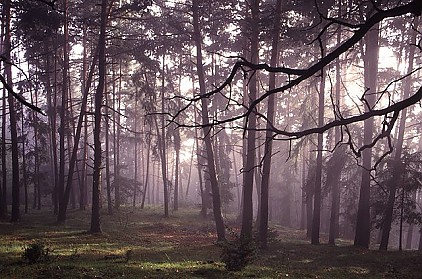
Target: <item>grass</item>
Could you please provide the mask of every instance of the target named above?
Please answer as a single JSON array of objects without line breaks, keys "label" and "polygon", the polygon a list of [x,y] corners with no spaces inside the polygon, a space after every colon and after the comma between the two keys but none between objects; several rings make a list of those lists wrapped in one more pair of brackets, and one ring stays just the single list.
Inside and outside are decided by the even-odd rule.
[{"label": "grass", "polygon": [[[123,208],[112,216],[102,215],[103,235],[92,235],[85,233],[89,226],[89,212],[70,211],[66,225],[55,226],[55,218],[50,212],[34,212],[23,216],[23,220],[16,225],[0,221],[0,278],[422,278],[422,255],[417,252],[381,251],[358,249],[343,241],[336,247],[325,245],[313,246],[305,239],[303,231],[276,227],[268,250],[259,252],[254,262],[241,272],[227,272],[219,258],[222,250],[215,244],[216,237],[212,220],[203,220],[195,210],[181,210],[164,219],[160,208],[139,209]],[[38,240],[50,249],[50,259],[45,262],[30,264],[23,261],[21,257],[25,247]],[[129,250],[130,256],[128,262],[125,258]]]}]

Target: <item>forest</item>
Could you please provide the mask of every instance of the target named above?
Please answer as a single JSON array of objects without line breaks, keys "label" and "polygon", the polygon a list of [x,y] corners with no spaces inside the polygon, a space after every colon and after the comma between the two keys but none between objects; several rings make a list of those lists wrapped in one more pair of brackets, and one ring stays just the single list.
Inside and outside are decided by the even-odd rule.
[{"label": "forest", "polygon": [[246,278],[419,278],[422,262],[422,128],[420,121],[422,92],[422,0],[217,0],[213,1],[183,0],[1,0],[0,44],[1,138],[0,145],[0,278],[17,278]]}]

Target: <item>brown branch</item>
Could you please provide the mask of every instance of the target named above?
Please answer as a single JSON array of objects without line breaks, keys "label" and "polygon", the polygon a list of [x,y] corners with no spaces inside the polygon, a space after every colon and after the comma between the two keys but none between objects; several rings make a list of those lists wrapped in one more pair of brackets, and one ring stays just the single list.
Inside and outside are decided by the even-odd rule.
[{"label": "brown branch", "polygon": [[3,75],[0,74],[0,80],[4,87],[8,92],[8,93],[13,95],[15,99],[16,99],[21,103],[27,107],[45,116],[47,115],[42,111],[42,109],[26,101],[23,97],[16,93],[13,89],[7,82],[3,76]]}]

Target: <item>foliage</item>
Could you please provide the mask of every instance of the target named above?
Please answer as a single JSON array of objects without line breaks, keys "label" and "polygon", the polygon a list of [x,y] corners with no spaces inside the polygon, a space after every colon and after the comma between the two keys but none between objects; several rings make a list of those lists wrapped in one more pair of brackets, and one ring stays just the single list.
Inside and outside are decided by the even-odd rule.
[{"label": "foliage", "polygon": [[229,271],[240,271],[244,269],[255,257],[256,253],[256,247],[251,240],[247,240],[238,239],[231,242],[227,242],[221,246],[223,247],[221,257],[221,261],[225,264],[225,268]]},{"label": "foliage", "polygon": [[[412,194],[422,188],[422,153],[418,152],[410,153],[409,150],[405,149],[400,161],[399,185],[396,187],[400,197],[396,199],[396,204],[394,210],[394,218],[397,219],[400,215],[401,208],[403,208],[404,218],[408,223],[421,223],[421,214],[417,209],[416,201],[412,198]],[[395,163],[394,159],[389,159],[384,161],[383,167],[377,174],[376,178],[378,187],[377,192],[373,195],[374,199],[374,211],[377,217],[376,226],[379,227],[383,219],[385,206],[387,202],[388,196],[386,190],[389,186],[389,184],[393,178],[394,167]]]},{"label": "foliage", "polygon": [[45,262],[50,260],[50,250],[43,242],[37,241],[32,243],[28,246],[24,248],[24,252],[22,254],[22,259],[26,262],[30,264],[34,264],[40,262]]},{"label": "foliage", "polygon": [[219,244],[222,248],[222,252],[220,256],[221,261],[225,264],[225,268],[229,271],[241,271],[253,261],[256,257],[257,247],[255,242],[251,239],[247,239],[240,237],[234,230],[230,230],[232,236],[234,236],[234,240],[229,241]]}]

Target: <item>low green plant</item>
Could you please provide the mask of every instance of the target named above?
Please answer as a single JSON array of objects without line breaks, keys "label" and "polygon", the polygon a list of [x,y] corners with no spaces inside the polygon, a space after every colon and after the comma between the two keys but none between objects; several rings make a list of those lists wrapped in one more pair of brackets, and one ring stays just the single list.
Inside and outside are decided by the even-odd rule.
[{"label": "low green plant", "polygon": [[28,246],[24,248],[24,250],[22,254],[22,258],[24,262],[26,262],[30,264],[47,261],[50,259],[50,249],[43,243],[38,241],[32,243]]},{"label": "low green plant", "polygon": [[256,255],[256,249],[257,251],[256,244],[250,239],[235,238],[235,240],[221,244],[222,248],[222,253],[220,257],[222,262],[225,264],[225,268],[229,271],[240,271],[243,269],[255,259]]}]

